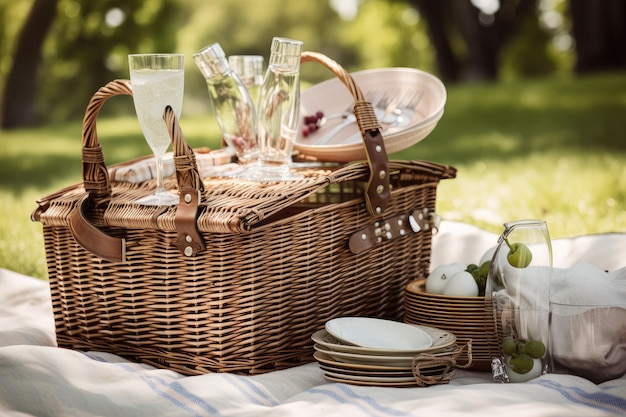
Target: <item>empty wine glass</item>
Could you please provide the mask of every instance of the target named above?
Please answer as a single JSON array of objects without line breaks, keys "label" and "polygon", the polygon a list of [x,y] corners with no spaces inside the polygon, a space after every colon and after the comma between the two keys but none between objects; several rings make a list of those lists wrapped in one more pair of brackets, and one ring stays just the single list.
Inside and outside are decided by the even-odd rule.
[{"label": "empty wine glass", "polygon": [[172,107],[177,117],[180,118],[184,89],[184,73],[183,69],[184,59],[184,54],[129,54],[129,60],[130,76],[136,113],[145,138],[155,156],[157,186],[154,194],[137,200],[137,203],[149,205],[172,205],[178,203],[178,196],[167,192],[163,183],[163,157],[170,144],[170,137],[163,118],[163,112],[168,104]]}]

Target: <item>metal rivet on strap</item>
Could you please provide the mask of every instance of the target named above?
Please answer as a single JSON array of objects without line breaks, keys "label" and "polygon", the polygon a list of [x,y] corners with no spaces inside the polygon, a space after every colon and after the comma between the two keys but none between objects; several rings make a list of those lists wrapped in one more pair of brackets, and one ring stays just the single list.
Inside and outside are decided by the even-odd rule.
[{"label": "metal rivet on strap", "polygon": [[187,243],[192,243],[192,237],[188,235],[186,235],[185,239]]},{"label": "metal rivet on strap", "polygon": [[367,238],[367,236],[364,232],[361,236],[362,241],[363,240],[366,240]]},{"label": "metal rivet on strap", "polygon": [[186,203],[190,203],[192,201],[192,197],[191,194],[188,193],[184,195],[184,200]]},{"label": "metal rivet on strap", "polygon": [[375,150],[376,152],[380,152],[382,151],[382,147],[380,145],[376,145]]},{"label": "metal rivet on strap", "polygon": [[382,208],[380,207],[376,207],[375,211],[376,211],[377,214],[381,214],[382,212]]},{"label": "metal rivet on strap", "polygon": [[184,252],[185,256],[189,257],[192,256],[193,252],[193,250],[191,246],[187,246],[186,248],[185,246]]},{"label": "metal rivet on strap", "polygon": [[384,185],[378,185],[376,189],[376,190],[378,194],[382,194],[384,191],[385,190]]},{"label": "metal rivet on strap", "polygon": [[386,171],[384,170],[380,170],[379,173],[379,177],[380,179],[384,179],[386,176]]}]

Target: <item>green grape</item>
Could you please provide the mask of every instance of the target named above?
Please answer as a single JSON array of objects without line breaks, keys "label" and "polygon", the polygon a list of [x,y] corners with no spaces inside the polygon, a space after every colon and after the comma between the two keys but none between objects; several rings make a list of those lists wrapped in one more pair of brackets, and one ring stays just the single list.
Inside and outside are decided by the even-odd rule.
[{"label": "green grape", "polygon": [[472,276],[476,282],[478,286],[479,290],[479,295],[484,296],[490,261],[485,261],[480,267],[475,264],[469,264],[466,270],[471,273]]},{"label": "green grape", "polygon": [[470,272],[472,276],[477,283],[479,282],[481,278],[478,269],[474,269],[474,270]]},{"label": "green grape", "polygon": [[513,371],[519,374],[525,374],[532,370],[533,366],[534,366],[534,362],[533,358],[529,355],[525,353],[522,353],[517,356],[510,358],[509,365]]},{"label": "green grape", "polygon": [[545,344],[538,340],[530,340],[526,342],[523,348],[523,352],[536,359],[542,358],[546,354],[546,349]]},{"label": "green grape", "polygon": [[509,246],[509,252],[507,256],[507,259],[510,265],[517,268],[525,268],[529,266],[532,260],[532,254],[529,248],[525,245],[521,243],[515,243]]},{"label": "green grape", "polygon": [[517,345],[515,341],[512,336],[508,336],[504,338],[502,345],[502,349],[504,354],[508,356],[510,356],[517,352]]},{"label": "green grape", "polygon": [[480,275],[486,279],[486,278],[488,275],[489,270],[491,261],[485,261],[480,265],[479,270]]}]

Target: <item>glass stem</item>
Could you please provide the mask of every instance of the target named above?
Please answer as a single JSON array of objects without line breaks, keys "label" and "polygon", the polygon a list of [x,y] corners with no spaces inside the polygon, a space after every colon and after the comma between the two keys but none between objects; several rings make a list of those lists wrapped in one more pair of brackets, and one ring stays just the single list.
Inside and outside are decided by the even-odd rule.
[{"label": "glass stem", "polygon": [[166,191],[163,182],[163,152],[155,152],[156,168],[156,172],[157,186],[155,192],[157,194],[163,193]]}]

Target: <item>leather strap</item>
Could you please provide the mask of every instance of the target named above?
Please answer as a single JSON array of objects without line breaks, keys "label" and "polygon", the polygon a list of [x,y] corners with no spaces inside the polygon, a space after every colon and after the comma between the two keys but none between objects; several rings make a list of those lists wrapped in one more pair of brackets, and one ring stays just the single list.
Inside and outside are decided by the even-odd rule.
[{"label": "leather strap", "polygon": [[70,215],[70,229],[75,239],[79,244],[92,253],[101,258],[113,262],[126,262],[126,242],[124,238],[115,237],[107,234],[92,224],[86,217],[85,212],[90,210],[92,205],[92,200],[88,194],[84,194],[86,195],[79,201],[77,206]]},{"label": "leather strap", "polygon": [[397,238],[422,231],[436,231],[439,224],[439,216],[433,211],[426,209],[415,209],[412,212],[376,221],[369,226],[354,233],[349,240],[349,248],[354,254],[358,254],[385,242]]},{"label": "leather strap", "polygon": [[357,123],[362,136],[368,162],[370,170],[367,189],[365,195],[366,207],[371,216],[380,216],[390,204],[390,188],[389,161],[384,144],[384,140],[379,123],[372,106],[370,102],[364,101],[356,101],[354,107],[354,112],[357,117]]},{"label": "leather strap", "polygon": [[183,255],[189,257],[195,256],[199,252],[205,249],[205,244],[198,231],[196,222],[200,197],[200,192],[196,189],[190,187],[181,189],[179,194],[180,196],[180,201],[177,207],[175,219],[177,238],[174,244]]},{"label": "leather strap", "polygon": [[301,62],[319,62],[331,70],[348,89],[354,100],[354,112],[365,147],[366,154],[370,169],[370,175],[368,181],[368,188],[364,197],[368,213],[375,217],[381,215],[390,204],[389,163],[379,123],[376,117],[374,109],[370,102],[366,101],[365,96],[351,75],[340,65],[335,61],[324,55],[316,52],[304,51],[301,55]]},{"label": "leather strap", "polygon": [[383,141],[383,137],[379,130],[367,130],[364,135],[364,143],[366,148],[370,169],[370,173],[365,198],[367,210],[372,216],[381,215],[390,204],[389,167],[389,163]]}]

